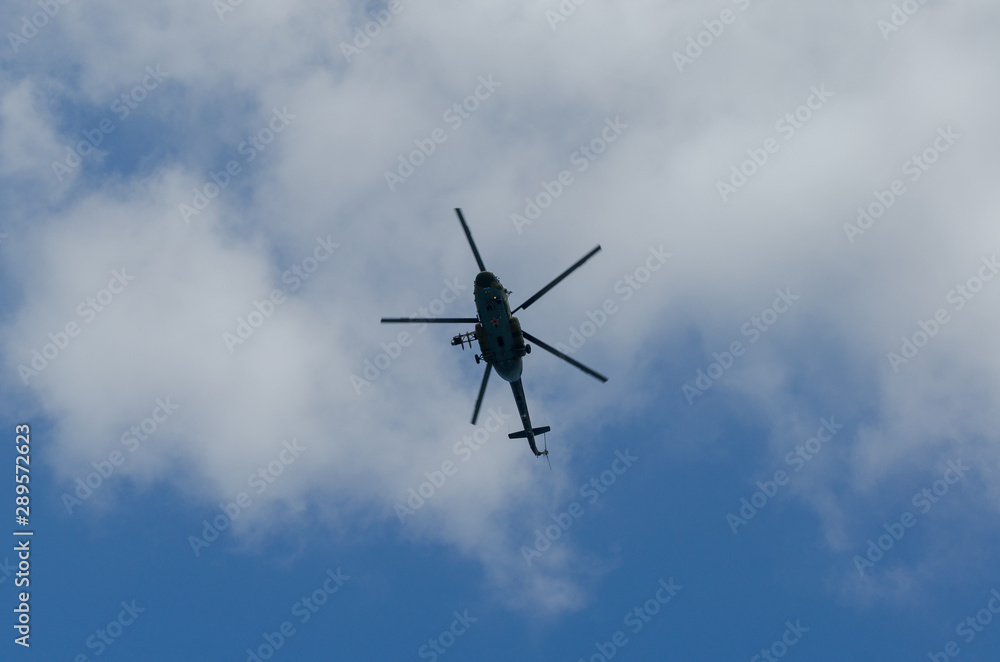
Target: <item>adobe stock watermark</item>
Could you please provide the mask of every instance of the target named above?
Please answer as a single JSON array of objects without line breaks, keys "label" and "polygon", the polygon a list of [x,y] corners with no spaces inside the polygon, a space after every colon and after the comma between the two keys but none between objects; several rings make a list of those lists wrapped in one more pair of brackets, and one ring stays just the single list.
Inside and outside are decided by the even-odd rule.
[{"label": "adobe stock watermark", "polygon": [[[331,569],[327,569],[321,584],[308,595],[304,596],[293,604],[290,609],[291,616],[301,625],[306,624],[344,585],[351,577],[342,573],[339,566],[335,572]],[[263,643],[259,644],[254,648],[248,647],[245,651],[247,655],[246,662],[264,662],[272,658],[297,632],[295,625],[292,620],[285,620],[278,626],[274,632],[262,632]]]},{"label": "adobe stock watermark", "polygon": [[588,0],[560,0],[555,11],[551,10],[546,10],[545,17],[553,33],[557,30],[559,24],[567,21],[576,11],[578,6],[583,4]]},{"label": "adobe stock watermark", "polygon": [[908,23],[909,19],[919,11],[922,5],[926,4],[927,0],[904,0],[899,4],[893,4],[892,9],[887,20],[883,18],[877,20],[876,25],[883,37],[884,41],[888,42],[891,35],[899,30]]},{"label": "adobe stock watermark", "polygon": [[[929,343],[952,318],[946,308],[938,308],[930,319],[926,320],[921,319],[917,320],[918,329],[908,336],[901,336],[901,344],[899,352],[891,351],[887,353],[887,359],[894,373],[898,373],[901,365],[906,364],[917,356],[920,350]],[[961,311],[982,290],[985,283],[990,281],[1000,270],[1000,264],[997,260],[997,255],[988,258],[983,255],[976,273],[949,291],[945,298],[947,303],[951,304],[955,312]]]},{"label": "adobe stock watermark", "polygon": [[60,13],[62,7],[68,5],[70,0],[36,0],[36,4],[40,7],[42,11],[36,11],[29,16],[22,16],[19,32],[8,32],[7,37],[12,50],[15,55],[45,27],[49,24],[50,20]]},{"label": "adobe stock watermark", "polygon": [[789,621],[785,621],[786,628],[782,635],[769,646],[760,650],[758,654],[753,655],[750,659],[750,662],[773,662],[785,656],[793,646],[797,644],[801,639],[803,634],[811,629],[802,625],[800,620],[796,620],[794,624]]},{"label": "adobe stock watermark", "polygon": [[[236,346],[245,343],[263,323],[274,314],[276,308],[285,302],[285,293],[282,288],[274,288],[268,297],[261,301],[253,300],[253,309],[247,315],[245,320],[242,316],[236,318],[235,334],[224,331],[222,338],[230,354],[234,353]],[[326,238],[317,235],[312,253],[283,272],[281,280],[289,286],[289,291],[294,292],[317,271],[320,265],[327,260],[340,245],[332,241],[332,235],[327,234]]]},{"label": "adobe stock watermark", "polygon": [[213,0],[213,7],[219,19],[220,23],[223,22],[226,15],[235,11],[237,7],[241,6],[244,0]]},{"label": "adobe stock watermark", "polygon": [[[97,630],[85,640],[85,644],[88,649],[93,650],[94,657],[100,656],[116,643],[124,633],[126,628],[133,624],[147,608],[137,605],[137,601],[134,599],[128,602],[121,602],[121,609],[115,618],[108,622],[106,626]],[[74,656],[74,662],[89,662],[90,658],[88,654],[81,653]]]},{"label": "adobe stock watermark", "polygon": [[234,354],[236,347],[242,344],[251,338],[255,330],[262,326],[265,320],[270,318],[278,307],[285,302],[285,294],[280,288],[274,288],[269,296],[259,301],[255,299],[253,303],[253,308],[247,315],[245,320],[242,316],[236,317],[237,323],[233,333],[226,331],[222,333],[222,339],[226,346],[229,353]]},{"label": "adobe stock watermark", "polygon": [[[116,130],[116,122],[109,117],[101,119],[93,129],[80,131],[85,138],[74,145],[66,145],[66,158],[61,162],[53,161],[51,165],[57,180],[61,183],[64,177],[73,173],[82,163],[85,156],[94,152],[103,141],[105,137]],[[161,70],[159,63],[155,67],[149,66],[145,67],[146,75],[127,92],[122,94],[111,104],[110,109],[117,114],[119,123],[129,117],[132,113],[170,74]]]},{"label": "adobe stock watermark", "polygon": [[[873,539],[868,539],[865,556],[855,555],[852,560],[859,573],[863,578],[866,569],[870,569],[883,558],[917,521],[917,516],[906,510],[897,521],[883,524],[884,533]],[[949,492],[952,486],[963,480],[970,467],[964,465],[961,459],[955,461],[949,460],[941,479],[935,480],[930,487],[922,489],[913,495],[911,502],[920,514],[925,514]]]},{"label": "adobe stock watermark", "polygon": [[[524,197],[525,205],[522,214],[512,213],[511,219],[517,233],[521,234],[526,226],[530,225],[541,216],[543,211],[548,208],[576,181],[571,169],[563,169],[550,181],[543,179],[539,186],[541,190],[534,198]],[[614,120],[605,117],[605,125],[589,143],[580,146],[569,157],[570,165],[575,167],[577,174],[584,172],[602,155],[607,151],[609,145],[617,141],[629,126],[620,120],[620,116],[615,115]]]},{"label": "adobe stock watermark", "polygon": [[[896,178],[885,188],[873,192],[874,201],[857,208],[858,215],[855,223],[843,223],[843,229],[850,244],[854,244],[857,237],[864,235],[908,190],[903,180]],[[937,128],[937,135],[931,144],[919,153],[913,155],[902,164],[902,171],[911,183],[915,183],[940,159],[941,155],[949,150],[962,135],[953,132],[950,125],[946,128]]]},{"label": "adobe stock watermark", "polygon": [[[410,487],[407,491],[408,496],[403,503],[398,501],[393,506],[401,524],[405,524],[406,518],[422,508],[446,483],[448,479],[456,474],[461,465],[451,460],[445,460],[438,469],[423,473],[427,480],[419,484],[416,488]],[[465,435],[453,445],[452,451],[461,463],[467,463],[482,448],[495,432],[503,429],[505,421],[513,417],[512,413],[504,413],[501,407],[488,409],[489,416],[483,424],[477,427],[471,435]]]},{"label": "adobe stock watermark", "polygon": [[[670,603],[684,586],[675,584],[671,576],[668,580],[659,579],[654,592],[650,598],[626,612],[623,618],[623,623],[634,636],[656,617],[663,607]],[[631,641],[624,630],[617,630],[606,641],[594,643],[594,648],[598,651],[587,658],[580,657],[577,662],[608,662],[623,648]]]},{"label": "adobe stock watermark", "polygon": [[[125,464],[127,457],[121,450],[113,450],[103,459],[90,464],[96,471],[87,474],[82,480],[78,476],[75,480],[76,488],[74,492],[75,496],[68,493],[63,493],[61,500],[69,515],[73,514],[75,508],[81,505],[95,493],[113,474],[117,468]],[[171,402],[170,396],[155,399],[154,406],[149,415],[124,431],[120,437],[120,443],[128,449],[129,453],[134,453],[158,431],[160,425],[166,422],[179,407],[176,403]]]},{"label": "adobe stock watermark", "polygon": [[653,274],[662,269],[672,254],[665,252],[664,245],[648,248],[648,255],[643,262],[630,273],[624,274],[622,278],[615,282],[613,290],[620,298],[619,302],[612,298],[606,299],[598,309],[593,311],[588,309],[585,313],[586,319],[577,326],[570,326],[567,344],[556,343],[556,348],[567,355],[572,354],[579,349],[620,310],[619,304],[628,301],[651,279]]},{"label": "adobe stock watermark", "polygon": [[[396,188],[412,175],[449,137],[445,129],[438,127],[430,131],[428,137],[414,139],[413,143],[417,148],[404,155],[400,154],[395,172],[384,170],[384,177],[391,192],[395,192]],[[442,118],[448,125],[452,132],[456,131],[480,108],[481,102],[487,101],[502,84],[494,80],[492,73],[485,76],[478,76],[478,84],[470,95],[465,97],[460,103],[455,103],[443,113]]]},{"label": "adobe stock watermark", "polygon": [[19,364],[16,369],[24,385],[28,385],[30,378],[38,376],[52,362],[69,347],[72,340],[80,335],[84,326],[90,324],[109,306],[121,295],[135,276],[128,273],[125,266],[121,270],[113,269],[107,287],[99,290],[95,295],[80,302],[76,309],[77,316],[82,320],[82,324],[72,319],[65,324],[62,330],[46,334],[49,342],[42,345],[42,350],[32,349],[31,358],[27,365]]},{"label": "adobe stock watermark", "polygon": [[[702,22],[705,29],[692,36],[687,36],[687,45],[683,52],[674,51],[673,60],[679,72],[683,73],[685,66],[693,64],[723,33],[727,26],[735,23],[738,16],[733,10],[727,8],[721,11],[718,18],[707,19]],[[745,11],[751,6],[751,0],[732,0],[733,4],[737,5],[741,11]]]},{"label": "adobe stock watermark", "polygon": [[[993,621],[995,615],[1000,615],[1000,590],[993,588],[990,592],[988,602],[974,614],[967,617],[958,624],[955,629],[956,634],[966,645],[971,644],[978,634],[982,633]],[[946,662],[952,657],[956,657],[963,651],[955,640],[950,640],[943,647],[942,651],[932,651],[927,654],[929,659],[933,662]]]},{"label": "adobe stock watermark", "polygon": [[417,651],[420,658],[436,662],[439,656],[445,654],[456,642],[458,638],[465,634],[478,619],[470,615],[467,610],[463,610],[461,614],[457,611],[452,612],[453,619],[448,627],[437,636],[428,640],[426,644],[422,645]]},{"label": "adobe stock watermark", "polygon": [[[680,389],[691,406],[695,398],[704,395],[735,363],[737,359],[746,353],[747,348],[739,341],[733,341],[721,355],[714,351],[712,355],[715,360],[704,369],[699,368],[692,386],[685,382]],[[792,293],[787,286],[784,290],[779,289],[775,291],[778,295],[769,308],[764,309],[759,317],[754,316],[740,327],[741,334],[749,338],[748,344],[754,344],[777,322],[780,316],[788,311],[801,296]]]},{"label": "adobe stock watermark", "polygon": [[[353,373],[348,377],[356,395],[360,395],[363,388],[368,387],[388,370],[389,366],[402,355],[404,349],[412,345],[413,339],[408,330],[398,333],[396,340],[379,344],[383,351],[376,354],[372,359],[366,358],[361,377]],[[457,300],[460,294],[468,288],[460,283],[460,279],[456,277],[450,280],[444,279],[445,287],[438,297],[432,300],[428,305],[419,307],[416,312],[410,313],[409,317],[435,318],[441,316],[450,304]],[[426,323],[416,324],[416,333],[423,333],[427,327]]]},{"label": "adobe stock watermark", "polygon": [[[740,526],[746,526],[777,494],[780,488],[789,485],[791,475],[784,469],[775,470],[770,480],[757,481],[758,491],[753,492],[749,498],[741,497],[737,515],[731,512],[726,514],[725,518],[735,536]],[[785,465],[797,473],[803,469],[843,427],[843,424],[837,423],[834,415],[828,418],[822,418],[814,436],[810,437],[784,456]]]},{"label": "adobe stock watermark", "polygon": [[[760,172],[774,154],[780,151],[781,146],[774,137],[765,139],[762,147],[746,149],[749,158],[730,168],[730,174],[727,181],[717,180],[716,187],[723,202],[727,202],[730,197],[745,186],[753,176]],[[777,120],[774,125],[774,130],[782,136],[786,142],[792,139],[835,94],[826,89],[825,84],[810,87],[810,93],[803,104]]]},{"label": "adobe stock watermark", "polygon": [[231,182],[243,172],[243,166],[255,160],[260,153],[264,152],[280,133],[284,131],[297,116],[288,112],[287,107],[283,107],[280,111],[276,108],[272,108],[272,115],[265,126],[239,143],[234,150],[243,158],[243,165],[236,159],[229,160],[224,167],[218,171],[210,171],[209,177],[202,186],[192,188],[192,196],[190,205],[183,203],[178,204],[179,213],[186,224],[190,224],[191,218],[200,215],[221,192],[229,186]]},{"label": "adobe stock watermark", "polygon": [[[250,339],[257,329],[265,323],[286,300],[286,294],[283,288],[273,288],[269,295],[261,300],[253,300],[251,310],[245,316],[237,316],[234,331],[223,331],[222,339],[230,354],[234,354],[237,346],[242,345]],[[332,235],[327,234],[326,238],[317,235],[312,252],[283,272],[281,281],[287,284],[291,292],[295,291],[318,270],[319,266],[327,260],[341,245],[332,241]]]},{"label": "adobe stock watermark", "polygon": [[[531,546],[522,545],[520,550],[526,563],[530,567],[534,559],[540,557],[585,513],[585,508],[579,501],[574,501],[563,511],[551,514],[551,519],[555,522],[542,529],[536,529],[534,542]],[[629,448],[623,451],[615,450],[615,459],[607,469],[580,486],[578,493],[590,505],[595,504],[617,481],[618,477],[624,474],[639,458],[630,454]]]},{"label": "adobe stock watermark", "polygon": [[380,9],[376,12],[369,14],[373,18],[360,26],[355,27],[354,31],[355,35],[351,44],[341,41],[339,47],[346,60],[350,64],[354,56],[358,55],[372,43],[392,21],[394,16],[399,14],[407,7],[399,0],[389,0],[384,9]]},{"label": "adobe stock watermark", "polygon": [[[220,537],[221,532],[227,530],[242,513],[253,505],[255,499],[246,491],[240,491],[231,501],[218,503],[221,513],[213,517],[211,521],[203,519],[201,537],[190,535],[188,541],[195,556],[200,556],[201,551],[209,546]],[[282,440],[282,448],[272,460],[249,475],[246,483],[258,496],[264,493],[275,480],[284,473],[285,469],[294,463],[305,448],[294,437],[291,442]]]}]

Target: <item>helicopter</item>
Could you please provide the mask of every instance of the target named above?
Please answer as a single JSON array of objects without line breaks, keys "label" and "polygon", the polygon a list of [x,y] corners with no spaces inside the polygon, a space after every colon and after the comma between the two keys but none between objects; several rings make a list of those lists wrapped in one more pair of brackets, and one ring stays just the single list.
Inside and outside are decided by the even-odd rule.
[{"label": "helicopter", "polygon": [[380,323],[462,323],[475,324],[474,331],[458,334],[452,340],[450,345],[465,348],[466,342],[471,349],[477,340],[480,353],[475,355],[476,364],[485,362],[486,366],[470,423],[475,425],[490,376],[493,371],[510,384],[523,428],[508,435],[512,439],[526,438],[535,457],[548,455],[547,444],[542,452],[537,449],[535,438],[550,431],[548,426],[532,427],[522,382],[522,358],[531,352],[531,346],[524,341],[529,341],[603,382],[608,381],[606,377],[561,352],[521,329],[520,322],[513,314],[520,310],[526,309],[601,250],[598,245],[548,284],[512,311],[507,297],[510,293],[492,272],[487,271],[461,210],[456,208],[456,212],[480,270],[474,281],[474,295],[477,312],[477,318],[382,318]]}]

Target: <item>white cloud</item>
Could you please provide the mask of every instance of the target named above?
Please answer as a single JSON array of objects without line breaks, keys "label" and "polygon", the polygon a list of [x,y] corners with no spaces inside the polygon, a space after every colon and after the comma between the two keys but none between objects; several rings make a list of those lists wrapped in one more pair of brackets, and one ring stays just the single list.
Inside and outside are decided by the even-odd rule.
[{"label": "white cloud", "polygon": [[52,176],[51,161],[61,158],[61,147],[51,126],[52,122],[49,110],[43,100],[43,92],[31,79],[23,79],[15,83],[3,75],[3,80],[12,84],[0,99],[0,175],[10,178],[30,176],[39,179]]}]

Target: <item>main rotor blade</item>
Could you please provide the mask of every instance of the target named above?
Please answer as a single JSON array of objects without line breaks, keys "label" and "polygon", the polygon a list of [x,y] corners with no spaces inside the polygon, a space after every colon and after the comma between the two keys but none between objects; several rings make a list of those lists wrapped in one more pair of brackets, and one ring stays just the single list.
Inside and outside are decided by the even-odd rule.
[{"label": "main rotor blade", "polygon": [[381,318],[381,323],[471,323],[475,324],[479,320],[475,318]]},{"label": "main rotor blade", "polygon": [[492,368],[491,364],[487,363],[486,368],[476,402],[471,422],[474,426],[475,425],[484,395],[486,390],[487,384]]},{"label": "main rotor blade", "polygon": [[478,265],[481,271],[487,271],[481,258],[471,234],[470,230],[462,214],[461,209],[455,208],[457,214],[466,235],[469,243]]},{"label": "main rotor blade", "polygon": [[598,245],[582,258],[546,286],[515,309],[512,314],[518,310],[527,308],[584,263],[594,255],[601,250],[601,246]]},{"label": "main rotor blade", "polygon": [[602,375],[566,355],[526,332],[522,331],[524,337],[544,349],[568,362],[581,370],[603,382],[609,381]]}]

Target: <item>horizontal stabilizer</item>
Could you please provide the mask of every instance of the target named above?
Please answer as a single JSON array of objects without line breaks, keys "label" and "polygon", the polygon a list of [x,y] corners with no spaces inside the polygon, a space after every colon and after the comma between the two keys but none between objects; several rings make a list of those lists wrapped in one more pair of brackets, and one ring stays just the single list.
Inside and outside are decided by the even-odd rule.
[{"label": "horizontal stabilizer", "polygon": [[[519,439],[527,437],[527,431],[522,430],[517,432],[511,433],[507,436],[511,439]],[[532,431],[533,435],[538,435],[546,433],[552,429],[548,426],[542,426],[544,427],[533,428]]]}]

